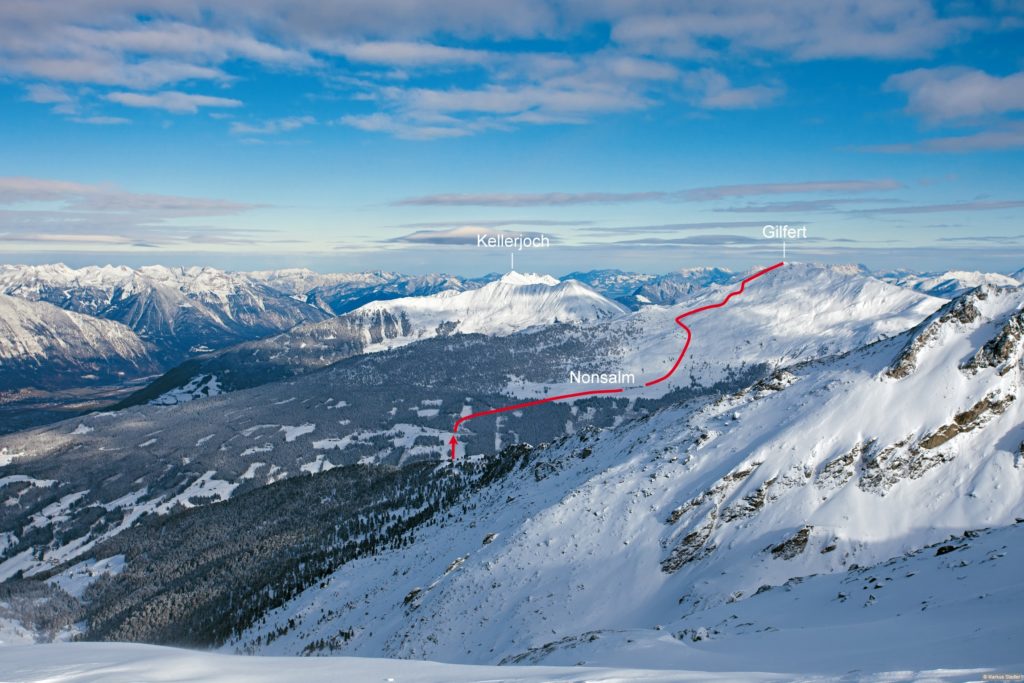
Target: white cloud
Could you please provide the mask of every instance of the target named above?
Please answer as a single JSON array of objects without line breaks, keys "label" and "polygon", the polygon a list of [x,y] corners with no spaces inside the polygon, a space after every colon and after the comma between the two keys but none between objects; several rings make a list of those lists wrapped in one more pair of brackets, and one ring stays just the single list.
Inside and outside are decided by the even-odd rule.
[{"label": "white cloud", "polygon": [[737,109],[761,107],[775,102],[784,92],[784,88],[778,85],[758,85],[743,87],[734,87],[726,76],[713,69],[702,69],[684,76],[684,82],[691,88],[699,92],[698,105],[707,109]]},{"label": "white cloud", "polygon": [[1003,77],[991,75],[981,70],[961,67],[943,67],[931,69],[922,68],[890,76],[883,86],[886,90],[906,93],[908,99],[907,111],[933,123],[938,123],[1024,111],[1024,70]]},{"label": "white cloud", "polygon": [[[461,226],[447,229],[419,230],[410,234],[388,240],[390,242],[414,244],[454,245],[475,246],[479,236],[490,237],[503,237],[512,238],[517,237],[538,238],[542,234],[537,232],[514,232],[499,230],[492,227],[482,226]],[[548,240],[557,241],[549,235]]]},{"label": "white cloud", "polygon": [[348,115],[340,117],[338,122],[344,125],[370,132],[388,133],[402,139],[417,140],[426,140],[444,138],[460,137],[471,135],[474,131],[468,128],[461,128],[457,126],[447,126],[425,125],[406,122],[384,113],[375,113],[367,115]]},{"label": "white cloud", "polygon": [[231,132],[237,134],[260,135],[270,135],[297,130],[303,127],[315,124],[317,120],[311,116],[296,116],[267,120],[257,124],[249,124],[241,122],[233,122],[230,127]]},{"label": "white cloud", "polygon": [[938,153],[964,153],[980,151],[997,151],[1019,149],[1024,149],[1024,122],[1018,122],[968,134],[927,138],[916,142],[869,146],[860,148],[863,151],[885,153],[931,152]]},{"label": "white cloud", "polygon": [[122,117],[104,116],[87,116],[85,117],[73,117],[71,120],[78,123],[93,125],[120,125],[129,124],[132,122],[130,119]]},{"label": "white cloud", "polygon": [[395,205],[408,206],[501,206],[505,207],[526,206],[560,206],[584,204],[610,204],[642,202],[687,201],[710,201],[732,197],[817,193],[862,192],[895,189],[903,187],[897,180],[871,180],[810,181],[787,183],[769,183],[713,186],[674,191],[653,190],[636,192],[528,193],[440,194],[406,198],[398,201]]},{"label": "white cloud", "polygon": [[175,91],[163,91],[149,94],[130,92],[115,92],[105,95],[108,100],[126,106],[140,108],[153,108],[160,109],[175,113],[197,113],[200,107],[213,107],[232,108],[242,106],[242,102],[235,99],[186,93]]},{"label": "white cloud", "polygon": [[71,115],[77,113],[79,109],[78,99],[62,88],[46,84],[31,84],[26,87],[25,101],[42,104],[53,104],[52,111],[59,114]]},{"label": "white cloud", "polygon": [[255,208],[259,205],[213,199],[139,193],[135,193],[110,185],[82,183],[53,179],[10,177],[0,177],[0,204],[11,205],[28,202],[58,202],[74,210],[127,213],[137,212],[166,217],[233,215]]},{"label": "white cloud", "polygon": [[70,103],[76,100],[63,89],[55,86],[44,84],[33,84],[26,87],[26,93],[25,100],[31,102],[49,104],[57,104]]},{"label": "white cloud", "polygon": [[444,46],[430,43],[405,41],[373,41],[351,44],[323,44],[319,47],[325,52],[342,55],[347,59],[354,62],[402,67],[418,67],[454,64],[471,65],[483,64],[494,59],[496,55],[487,51]]},{"label": "white cloud", "polygon": [[112,185],[82,183],[55,179],[24,177],[0,177],[0,243],[80,243],[136,245],[143,242],[148,244],[197,243],[251,244],[266,238],[256,230],[198,225],[193,219],[235,216],[261,207],[261,205],[211,198],[137,193]]},{"label": "white cloud", "polygon": [[8,71],[20,76],[24,75],[62,82],[149,89],[187,80],[203,80],[226,81],[231,79],[224,71],[214,67],[164,60],[148,60],[128,64],[120,56],[105,54],[90,54],[81,56],[46,56],[34,57],[7,62]]},{"label": "white cloud", "polygon": [[612,37],[618,42],[650,53],[700,59],[722,49],[723,41],[727,50],[741,54],[754,50],[782,55],[799,61],[842,57],[894,58],[927,56],[982,26],[983,22],[970,17],[939,17],[929,0],[842,0],[835,2],[804,0],[767,4],[759,0],[694,0],[677,3],[647,3],[613,2],[581,10],[592,16],[612,16]]},{"label": "white cloud", "polygon": [[994,211],[1024,208],[1024,200],[978,200],[957,203],[922,205],[881,207],[879,208],[854,210],[850,213],[867,214],[912,214],[985,211]]},{"label": "white cloud", "polygon": [[[347,83],[349,97],[374,102],[377,109],[339,119],[348,126],[409,138],[451,137],[526,125],[581,124],[610,113],[652,108],[690,94],[694,106],[715,110],[760,107],[775,103],[785,92],[784,85],[762,71],[774,61],[858,57],[878,59],[927,57],[980,29],[994,29],[1011,18],[997,5],[993,19],[983,20],[966,15],[972,7],[945,8],[940,16],[930,0],[793,0],[768,6],[760,0],[523,0],[508,2],[461,0],[425,3],[402,0],[220,0],[212,2],[113,0],[0,2],[0,76],[53,83],[31,87],[58,88],[59,84],[83,85],[68,101],[48,101],[59,114],[102,119],[90,106],[103,98],[129,106],[193,113],[201,107],[238,107],[238,99],[185,94],[199,81],[224,85],[234,82],[239,59],[273,70],[314,73],[332,85]],[[1013,97],[989,94],[998,87],[1020,89],[1018,81],[984,82],[964,82],[984,95],[984,111],[1017,106]],[[745,65],[760,64],[763,70],[744,83],[726,67],[738,57]],[[521,53],[515,39],[535,40],[546,52]],[[254,135],[278,132],[269,124],[239,123]],[[695,59],[715,59],[716,68],[693,72]],[[437,76],[426,88],[416,77]],[[575,41],[579,35],[598,36],[595,41]],[[42,90],[35,97],[57,97]]]}]

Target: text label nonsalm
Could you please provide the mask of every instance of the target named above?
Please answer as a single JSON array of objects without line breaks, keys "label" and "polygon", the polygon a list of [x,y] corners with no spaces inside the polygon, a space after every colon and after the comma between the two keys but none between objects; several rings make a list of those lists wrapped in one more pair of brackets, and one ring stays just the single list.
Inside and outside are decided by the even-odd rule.
[{"label": "text label nonsalm", "polygon": [[570,372],[570,382],[581,384],[630,384],[635,383],[635,376],[631,373],[616,372],[612,373],[593,373],[579,372],[574,370]]},{"label": "text label nonsalm", "polygon": [[550,241],[546,235],[527,236],[523,235],[514,236],[506,235],[492,235],[478,234],[477,239],[477,246],[491,248],[510,248],[520,250],[527,248],[550,247]]}]

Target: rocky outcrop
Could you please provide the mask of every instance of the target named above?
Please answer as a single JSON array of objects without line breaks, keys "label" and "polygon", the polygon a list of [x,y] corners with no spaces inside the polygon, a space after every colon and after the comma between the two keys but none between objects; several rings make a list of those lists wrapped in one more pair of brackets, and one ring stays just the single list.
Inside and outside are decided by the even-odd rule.
[{"label": "rocky outcrop", "polygon": [[808,525],[803,527],[793,536],[770,549],[771,554],[777,559],[789,560],[795,558],[804,551],[807,545],[813,526]]},{"label": "rocky outcrop", "polygon": [[957,451],[941,448],[956,436],[970,432],[983,426],[994,417],[1003,413],[1016,398],[1011,394],[1001,397],[994,392],[969,408],[955,415],[951,422],[942,426],[915,442],[913,438],[909,437],[875,452],[866,452],[861,459],[861,475],[857,486],[865,491],[883,495],[900,481],[919,478],[933,468],[954,458]]},{"label": "rocky outcrop", "polygon": [[771,478],[762,483],[753,493],[745,497],[741,500],[725,509],[722,513],[721,518],[723,522],[729,522],[749,517],[757,513],[765,504],[767,497],[768,488],[775,482],[775,478]]},{"label": "rocky outcrop", "polygon": [[867,453],[871,451],[875,444],[875,439],[857,444],[849,451],[827,463],[822,469],[815,482],[820,488],[833,489],[839,488],[848,482],[855,475],[855,463]]},{"label": "rocky outcrop", "polygon": [[712,511],[707,522],[685,536],[681,542],[673,549],[669,556],[661,564],[662,570],[667,573],[673,573],[686,564],[700,558],[712,550],[704,546],[715,527],[716,512]]},{"label": "rocky outcrop", "polygon": [[884,372],[885,376],[895,379],[901,379],[908,376],[916,369],[921,351],[932,343],[946,326],[953,324],[967,325],[975,322],[982,316],[975,303],[989,297],[986,287],[981,287],[964,295],[948,304],[915,329],[915,332],[889,368]]},{"label": "rocky outcrop", "polygon": [[951,423],[944,425],[920,441],[921,448],[928,449],[938,448],[959,434],[972,431],[982,425],[994,416],[1002,414],[1011,403],[1015,400],[1015,396],[1011,394],[1001,398],[994,394],[990,394],[969,409],[956,415]]},{"label": "rocky outcrop", "polygon": [[1019,359],[1021,355],[1021,341],[1024,336],[1024,311],[1011,316],[995,336],[983,345],[981,349],[966,363],[960,368],[968,372],[975,373],[984,368],[992,368],[1002,366],[1015,358]]}]

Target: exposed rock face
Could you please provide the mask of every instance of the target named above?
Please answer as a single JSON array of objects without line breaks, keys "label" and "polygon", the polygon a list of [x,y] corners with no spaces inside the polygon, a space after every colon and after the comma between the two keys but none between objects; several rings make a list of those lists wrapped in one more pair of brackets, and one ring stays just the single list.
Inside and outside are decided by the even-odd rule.
[{"label": "exposed rock face", "polygon": [[862,490],[883,495],[896,484],[907,479],[917,479],[936,466],[954,459],[956,451],[941,448],[955,437],[981,428],[993,418],[1003,413],[1016,398],[1012,393],[1000,398],[994,392],[969,408],[955,415],[951,422],[940,427],[916,442],[909,437],[875,452],[868,450],[861,457],[861,476],[857,486]]},{"label": "exposed rock face", "polygon": [[766,481],[751,494],[747,496],[737,503],[725,509],[722,514],[722,522],[728,522],[749,517],[757,513],[765,504],[769,487],[775,482],[775,478],[771,478]]},{"label": "exposed rock face", "polygon": [[801,528],[794,536],[775,546],[770,549],[771,554],[778,559],[789,560],[795,558],[804,551],[807,545],[813,526],[808,525]]},{"label": "exposed rock face", "polygon": [[951,423],[945,425],[921,440],[920,447],[927,449],[934,449],[941,446],[957,435],[971,431],[981,426],[993,416],[1002,414],[1015,399],[1014,395],[1008,395],[1000,399],[995,394],[990,394],[969,409],[956,415]]},{"label": "exposed rock face", "polygon": [[664,572],[673,573],[686,564],[700,558],[712,550],[703,546],[715,528],[716,513],[712,511],[707,522],[695,530],[686,535],[683,539],[672,551],[668,558],[662,561],[661,567]]},{"label": "exposed rock face", "polygon": [[872,450],[875,444],[874,439],[858,444],[851,450],[826,464],[817,478],[815,483],[821,488],[836,489],[847,483],[855,475],[855,463]]},{"label": "exposed rock face", "polygon": [[1021,355],[1021,341],[1024,336],[1024,311],[1010,317],[1006,323],[994,337],[983,345],[973,358],[962,366],[964,371],[974,372],[987,367],[998,367]]},{"label": "exposed rock face", "polygon": [[913,335],[890,367],[886,370],[885,375],[894,379],[901,379],[908,376],[916,369],[920,352],[936,339],[944,328],[951,324],[967,325],[975,322],[982,316],[976,305],[976,301],[987,299],[988,295],[986,288],[982,287],[967,294],[948,304],[919,326],[917,333]]}]

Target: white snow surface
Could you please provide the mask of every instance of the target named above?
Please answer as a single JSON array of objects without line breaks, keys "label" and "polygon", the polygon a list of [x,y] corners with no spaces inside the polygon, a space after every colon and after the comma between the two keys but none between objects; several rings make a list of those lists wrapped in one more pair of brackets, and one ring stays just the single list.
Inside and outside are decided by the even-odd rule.
[{"label": "white snow surface", "polygon": [[[13,645],[0,648],[0,670],[4,671],[4,680],[13,683],[223,683],[279,683],[283,681],[302,681],[306,683],[520,683],[661,683],[746,681],[752,683],[775,681],[849,681],[847,676],[804,676],[756,671],[722,672],[613,668],[530,666],[475,666],[423,661],[345,657],[332,658],[235,656],[148,645],[121,643],[61,643],[44,645]],[[899,680],[950,681],[977,680],[987,668],[972,671],[956,670],[908,671],[859,675],[856,679],[870,683]]]},{"label": "white snow surface", "polygon": [[292,442],[300,436],[311,433],[316,430],[316,425],[312,423],[304,423],[304,424],[293,426],[286,425],[281,427],[279,431],[284,431],[284,437],[286,442]]},{"label": "white snow surface", "polygon": [[80,562],[53,576],[46,582],[56,584],[72,596],[82,599],[86,588],[102,576],[120,574],[125,568],[125,557],[123,553],[100,560],[91,559]]},{"label": "white snow surface", "polygon": [[220,395],[222,391],[216,375],[195,375],[183,386],[175,388],[148,402],[152,405],[174,405],[191,401],[203,397]]},{"label": "white snow surface", "polygon": [[[233,273],[207,267],[176,268],[157,265],[134,268],[123,266],[84,267],[76,270],[59,263],[40,265],[0,265],[0,294],[34,302],[49,301],[63,309],[101,318],[110,318],[124,322],[142,339],[151,340],[187,337],[190,330],[200,329],[226,336],[222,341],[249,337],[243,330],[251,327],[269,332],[283,330],[304,322],[324,319],[324,313],[243,273]],[[192,351],[210,350],[201,344]],[[0,320],[5,305],[0,300]]]}]

